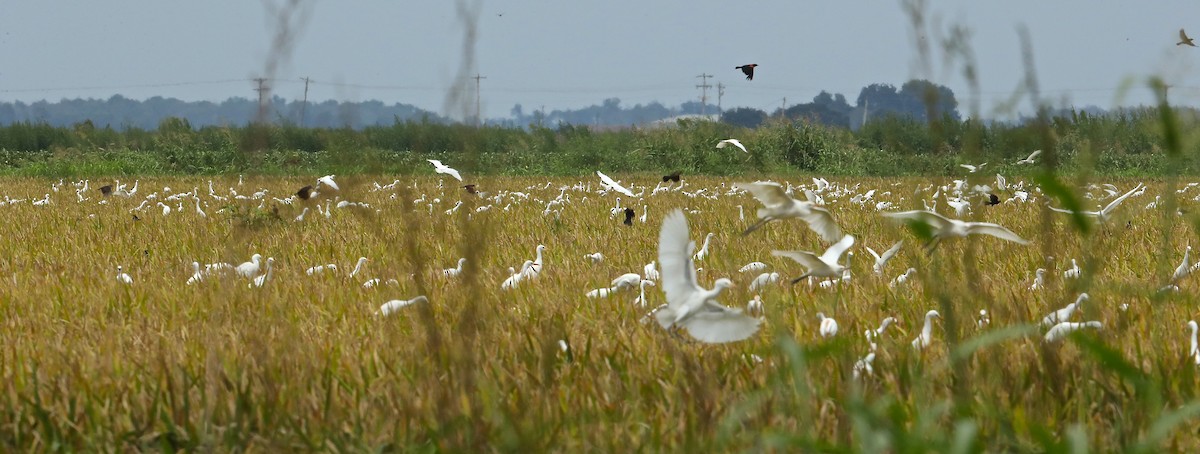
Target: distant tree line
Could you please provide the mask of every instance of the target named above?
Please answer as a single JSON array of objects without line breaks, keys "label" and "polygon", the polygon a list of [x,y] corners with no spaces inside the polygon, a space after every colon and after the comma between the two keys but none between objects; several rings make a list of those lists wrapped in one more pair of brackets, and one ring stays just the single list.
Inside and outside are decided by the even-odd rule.
[{"label": "distant tree line", "polygon": [[[931,119],[959,121],[958,102],[952,90],[925,80],[910,80],[900,86],[878,83],[862,88],[853,105],[842,95],[822,91],[809,102],[787,106],[770,113],[759,109],[741,107],[719,112],[716,106],[692,101],[676,107],[668,107],[658,102],[623,107],[619,98],[609,98],[599,104],[572,110],[528,110],[521,104],[513,105],[509,118],[486,120],[487,125],[522,128],[572,125],[581,126],[626,127],[644,125],[678,116],[720,113],[720,121],[737,126],[755,129],[772,117],[806,121],[827,126],[859,130],[865,122],[899,116],[927,124]],[[20,122],[65,127],[88,121],[97,127],[109,127],[119,130],[134,128],[151,130],[168,118],[184,119],[193,128],[212,126],[244,126],[255,121],[259,108],[257,100],[235,97],[218,103],[205,101],[188,102],[172,98],[155,97],[142,101],[116,95],[106,99],[66,99],[56,102],[40,101],[28,104],[21,102],[0,103],[0,125],[11,125]],[[374,126],[385,126],[400,122],[452,123],[450,119],[408,104],[397,103],[389,105],[379,101],[345,102],[334,101],[304,102],[275,97],[269,100],[266,120],[271,124],[303,127],[363,129]]]}]

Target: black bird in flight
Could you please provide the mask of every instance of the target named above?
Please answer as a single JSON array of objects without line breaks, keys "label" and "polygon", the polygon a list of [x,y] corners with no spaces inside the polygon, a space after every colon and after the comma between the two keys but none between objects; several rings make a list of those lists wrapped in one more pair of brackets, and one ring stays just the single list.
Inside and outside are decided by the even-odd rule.
[{"label": "black bird in flight", "polygon": [[738,66],[734,69],[739,69],[747,76],[746,79],[749,80],[753,80],[755,67],[759,64],[747,64],[749,65]]},{"label": "black bird in flight", "polygon": [[680,182],[680,177],[681,171],[676,171],[673,173],[662,177],[662,182]]},{"label": "black bird in flight", "polygon": [[307,200],[311,197],[313,189],[314,189],[312,185],[307,185],[302,188],[296,192],[296,195],[303,200]]},{"label": "black bird in flight", "polygon": [[103,196],[109,196],[113,193],[113,189],[112,185],[106,185],[99,188]]},{"label": "black bird in flight", "polygon": [[986,205],[992,206],[1000,204],[1000,200],[996,194],[989,194],[989,199],[986,203]]},{"label": "black bird in flight", "polygon": [[635,215],[635,211],[631,208],[624,208],[625,219],[623,223],[628,226],[632,226],[633,224],[632,220]]},{"label": "black bird in flight", "polygon": [[475,184],[468,184],[463,186],[463,187],[467,192],[471,194],[475,194],[477,193],[476,186]]}]

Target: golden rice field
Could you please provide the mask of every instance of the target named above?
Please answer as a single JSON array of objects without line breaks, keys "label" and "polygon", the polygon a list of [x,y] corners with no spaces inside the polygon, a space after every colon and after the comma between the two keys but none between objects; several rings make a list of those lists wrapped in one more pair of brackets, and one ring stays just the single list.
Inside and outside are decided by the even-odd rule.
[{"label": "golden rice field", "polygon": [[[1178,292],[1158,293],[1197,236],[1189,214],[1174,215],[1166,196],[1185,186],[1156,181],[1121,205],[1114,220],[1081,235],[1067,216],[1044,209],[1045,197],[1025,183],[1031,201],[987,207],[974,197],[969,219],[1000,223],[1034,243],[1028,247],[989,237],[945,241],[929,256],[911,230],[879,215],[876,202],[893,202],[895,209],[917,209],[950,179],[835,179],[822,197],[845,232],[856,236],[850,281],[829,289],[786,282],[804,271],[798,264],[770,256],[771,249],[823,251],[826,245],[799,220],[780,221],[741,238],[759,204],[747,193],[730,193],[730,178],[686,178],[686,188],[650,196],[656,177],[622,175],[642,201],[621,200],[648,218],[629,227],[609,215],[617,196],[599,193],[598,179],[482,178],[474,181],[489,197],[472,196],[445,179],[404,177],[391,189],[375,190],[395,178],[338,176],[339,191],[321,190],[317,201],[278,204],[311,178],[216,178],[210,195],[207,178],[141,178],[135,195],[103,198],[94,179],[80,201],[73,182],[11,178],[3,183],[5,231],[0,240],[0,451],[250,450],[259,452],[324,451],[710,452],[743,450],[900,452],[1107,451],[1200,451],[1197,365],[1189,355],[1188,321],[1198,318],[1196,276],[1181,279]],[[685,209],[694,241],[715,232],[708,257],[697,262],[702,287],[728,276],[735,284],[719,301],[740,308],[759,293],[766,306],[761,330],[745,342],[705,345],[639,320],[666,299],[660,287],[647,287],[648,306],[633,305],[637,291],[591,300],[585,294],[656,259],[661,218],[673,208]],[[241,264],[257,253],[274,259],[271,277],[258,289],[242,276],[210,276],[191,286],[192,262]],[[1102,322],[1102,328],[1046,343],[1039,320],[1086,292],[1090,295],[1071,320]],[[890,315],[901,320],[881,337],[871,373],[855,378],[854,366],[870,349],[862,333]],[[542,273],[511,291],[500,289],[511,268],[534,259],[537,245],[546,245]],[[757,293],[746,288],[756,274],[737,271],[752,260],[766,262],[783,279]],[[906,243],[878,278],[865,247],[881,251],[900,239]],[[190,197],[132,212],[151,193],[159,200],[197,187],[204,218]],[[917,352],[910,346],[929,310],[938,310],[929,347]],[[429,298],[385,317],[374,315],[382,303],[421,295]],[[818,335],[817,311],[837,319],[840,332],[829,339]],[[314,209],[327,201],[366,202],[370,207],[332,208],[329,218]],[[1195,212],[1200,187],[1177,194],[1184,211]],[[911,266],[919,270],[910,282],[890,288],[888,282]],[[462,256],[469,260],[459,279],[441,276]],[[305,269],[330,262],[338,272],[309,276]],[[1043,289],[1029,290],[1037,268],[1048,269]],[[567,196],[558,214],[542,212],[561,192]],[[1073,259],[1083,268],[1081,278],[1063,278]],[[1112,200],[1098,187],[1086,208]],[[357,276],[347,276],[359,256],[370,259]],[[266,188],[262,199],[232,199],[230,187],[246,197]],[[131,285],[117,281],[117,266],[131,276]],[[989,311],[990,325],[977,324],[980,309]],[[1138,181],[1112,181],[1123,193]],[[875,188],[869,203],[851,199]],[[583,258],[596,251],[605,257],[599,264]],[[302,205],[314,208],[298,222]],[[938,211],[953,213],[939,197]]]}]

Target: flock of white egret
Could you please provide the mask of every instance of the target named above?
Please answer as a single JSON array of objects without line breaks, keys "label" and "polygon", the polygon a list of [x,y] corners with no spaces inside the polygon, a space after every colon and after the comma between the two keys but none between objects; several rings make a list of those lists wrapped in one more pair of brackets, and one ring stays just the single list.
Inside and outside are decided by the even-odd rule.
[{"label": "flock of white egret", "polygon": [[[690,198],[752,197],[760,203],[755,220],[741,234],[747,236],[766,226],[798,219],[823,242],[830,244],[824,251],[773,250],[770,255],[789,259],[804,267],[789,282],[814,281],[824,288],[853,285],[851,269],[842,259],[856,246],[856,236],[845,234],[836,220],[837,206],[874,209],[879,215],[910,226],[919,236],[928,240],[923,250],[930,255],[941,242],[970,235],[986,235],[1023,246],[1031,243],[1003,226],[994,223],[962,221],[937,212],[939,201],[960,217],[986,205],[1036,203],[1051,205],[1039,187],[1023,182],[1011,184],[997,173],[995,185],[969,185],[963,178],[944,185],[929,184],[915,191],[909,205],[918,200],[925,206],[922,210],[894,211],[907,197],[898,190],[869,189],[813,178],[813,185],[762,181],[689,188],[677,171],[652,188],[642,187],[638,193],[598,170],[599,190],[587,182],[554,188],[549,184],[520,191],[497,190],[492,194],[476,190],[473,183],[460,193],[483,201],[467,217],[495,209],[506,211],[515,204],[534,202],[545,205],[541,215],[558,219],[574,193],[624,196],[641,204],[640,223],[647,223],[649,198],[667,192],[681,193]],[[644,266],[641,273],[622,273],[607,286],[583,292],[586,299],[608,298],[636,292],[635,304],[644,308],[654,295],[647,296],[647,288],[660,288],[667,301],[648,312],[642,322],[653,321],[674,335],[681,331],[704,343],[732,342],[752,337],[763,323],[764,303],[759,291],[780,283],[784,275],[759,260],[737,269],[738,273],[758,273],[747,287],[756,296],[742,309],[722,305],[718,300],[723,291],[736,285],[730,278],[717,278],[708,290],[698,281],[696,263],[704,261],[713,251],[714,233],[708,233],[697,251],[684,209],[664,209],[656,257]],[[188,192],[174,192],[168,187],[148,195],[131,212],[135,221],[144,218],[150,205],[161,207],[161,216],[178,216],[193,205],[196,217],[207,218],[203,205],[232,199],[259,204],[289,205],[341,190],[331,174],[285,198],[272,197],[266,189],[242,194],[234,186],[219,192],[209,180],[207,195],[197,187]],[[191,274],[186,283],[194,286],[215,275],[233,275],[248,280],[248,287],[263,287],[271,283],[275,258],[255,253],[243,264],[190,262]],[[1112,185],[1088,186],[1085,198],[1106,203],[1102,209],[1073,212],[1056,207],[1050,209],[1089,217],[1100,223],[1108,222],[1128,199],[1141,195],[1146,187],[1141,184],[1122,192]],[[1102,329],[1101,320],[1076,322],[1069,319],[1089,296],[1085,292],[1073,303],[1042,318],[1045,342],[1054,342],[1073,331],[1085,328]],[[534,257],[511,269],[498,286],[505,291],[532,284],[545,269],[545,245],[534,246]],[[889,279],[885,268],[906,244],[898,240],[881,254],[867,246],[873,274],[894,289],[915,277],[915,266]],[[79,203],[107,204],[112,197],[138,197],[138,183],[105,185],[94,198],[87,180],[74,183]],[[869,373],[878,339],[897,318],[888,316],[877,329],[865,331],[871,350],[855,367],[855,373]],[[370,259],[361,256],[353,265],[340,268],[337,263],[314,263],[304,274],[314,276],[350,268],[351,278],[360,274]],[[928,310],[918,336],[911,340],[913,349],[923,349],[934,341],[934,320],[941,317],[937,310]],[[331,217],[334,207],[383,211],[366,203],[332,198],[324,204],[312,202],[320,215]],[[1164,291],[1178,290],[1177,283],[1200,266],[1190,262],[1190,245],[1182,262],[1165,281]],[[389,316],[414,302],[430,302],[424,295],[410,300],[388,300],[375,313]],[[818,331],[822,337],[838,336],[838,321],[818,312]],[[437,197],[423,194],[412,205],[427,205],[430,217],[444,212],[437,208],[446,192]],[[436,273],[447,280],[462,275],[467,258],[459,258],[456,265]],[[429,160],[436,172],[463,182],[460,172],[436,160]],[[608,217],[626,212],[625,224],[631,225],[634,211],[618,198]],[[573,255],[596,265],[607,260],[602,250]],[[1200,364],[1196,343],[1197,325],[1191,320],[1191,356]],[[116,279],[123,284],[136,285],[124,267],[117,266]],[[1082,271],[1073,257],[1070,268],[1062,273],[1064,278],[1078,278]],[[1038,269],[1029,290],[1042,288],[1046,269]],[[393,191],[401,181],[386,184],[375,183],[371,191]],[[397,284],[396,278],[385,281],[375,278],[362,283],[367,289],[382,283]],[[556,190],[559,196],[542,198],[530,192]],[[452,216],[464,205],[461,199],[443,213]],[[732,139],[721,141],[718,148],[730,144],[745,151],[743,144]],[[39,206],[55,203],[49,194],[36,201]],[[984,309],[977,323],[982,327],[991,321]],[[1040,153],[1035,152],[1017,164],[1033,163]],[[0,206],[26,202],[6,197]],[[306,222],[307,206],[293,221]],[[962,166],[972,173],[983,170],[984,166]],[[994,195],[997,191],[1013,195],[1002,201]],[[1198,185],[1194,182],[1180,190],[1181,194]],[[56,193],[66,184],[61,181],[52,188]],[[741,204],[737,218],[745,222]]]}]

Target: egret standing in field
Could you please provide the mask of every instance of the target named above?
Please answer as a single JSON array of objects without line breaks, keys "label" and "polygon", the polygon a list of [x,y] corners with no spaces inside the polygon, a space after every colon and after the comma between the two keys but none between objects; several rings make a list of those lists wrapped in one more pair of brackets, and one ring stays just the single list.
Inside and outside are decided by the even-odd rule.
[{"label": "egret standing in field", "polygon": [[820,256],[808,251],[794,251],[772,250],[773,256],[790,258],[808,269],[805,273],[791,281],[794,285],[808,276],[823,277],[840,277],[847,268],[838,262],[843,254],[854,245],[855,240],[852,235],[845,235],[842,239],[830,247]]},{"label": "egret standing in field", "polygon": [[1046,343],[1056,342],[1073,332],[1085,328],[1090,328],[1099,329],[1103,327],[1101,321],[1089,321],[1087,322],[1062,322],[1055,325],[1045,334],[1044,339]]},{"label": "egret standing in field", "polygon": [[831,337],[836,335],[838,331],[838,325],[835,319],[826,316],[822,313],[818,311],[817,316],[820,322],[819,331],[821,337]]},{"label": "egret standing in field", "polygon": [[931,342],[932,336],[932,322],[933,318],[940,318],[940,314],[935,310],[930,310],[925,314],[924,324],[920,333],[912,342],[912,346],[914,349],[921,350],[928,346]]},{"label": "egret standing in field", "polygon": [[927,244],[926,248],[928,253],[932,253],[941,240],[946,238],[965,237],[970,234],[984,234],[1025,245],[1031,244],[1009,230],[997,224],[980,222],[969,222],[947,218],[930,211],[916,210],[912,211],[891,213],[883,213],[883,216],[906,221],[912,224],[925,225],[924,229],[929,232],[932,238]]},{"label": "egret standing in field", "polygon": [[116,278],[118,282],[125,284],[132,284],[133,282],[131,276],[123,272],[122,266],[118,265],[117,268],[117,273]]},{"label": "egret standing in field", "polygon": [[1193,358],[1196,365],[1200,367],[1200,344],[1198,344],[1198,328],[1200,328],[1196,321],[1189,321],[1187,324],[1188,329],[1190,329],[1190,347],[1188,355]]},{"label": "egret standing in field", "polygon": [[266,262],[266,272],[263,274],[255,278],[254,279],[251,285],[253,287],[263,287],[267,281],[272,277],[274,257],[269,257]]},{"label": "egret standing in field", "polygon": [[697,282],[695,268],[691,258],[695,245],[691,239],[686,218],[681,210],[675,209],[665,216],[659,237],[659,262],[662,268],[662,284],[668,303],[654,312],[655,319],[664,329],[685,328],[692,337],[707,343],[722,343],[743,340],[755,334],[759,328],[760,320],[745,314],[740,310],[727,307],[715,301],[723,290],[732,286],[732,282],[725,278],[718,279],[711,290],[700,288]]},{"label": "egret standing in field", "polygon": [[706,235],[705,240],[700,250],[694,255],[693,259],[697,261],[705,259],[709,253],[709,249],[711,241],[715,234],[710,232]]},{"label": "egret standing in field", "polygon": [[448,175],[452,177],[461,182],[463,181],[458,171],[450,167],[443,164],[438,160],[432,159],[427,159],[428,162],[432,164],[435,168],[435,173],[444,174]]},{"label": "egret standing in field", "polygon": [[1086,293],[1081,293],[1074,302],[1044,317],[1041,323],[1042,325],[1047,327],[1056,325],[1056,324],[1068,321],[1072,314],[1077,310],[1079,305],[1084,301],[1089,299],[1089,295]]},{"label": "egret standing in field", "polygon": [[399,310],[404,307],[421,302],[428,303],[428,300],[423,294],[410,300],[391,300],[381,305],[379,310],[374,314],[378,316],[387,316]]},{"label": "egret standing in field", "polygon": [[249,262],[244,262],[236,267],[236,271],[238,275],[243,277],[252,278],[258,274],[261,262],[261,254],[253,254]]},{"label": "egret standing in field", "polygon": [[785,189],[780,184],[769,182],[757,182],[753,183],[735,183],[733,187],[748,191],[765,206],[757,211],[758,221],[742,233],[747,235],[771,221],[779,219],[800,218],[826,242],[834,242],[842,238],[841,230],[827,210],[809,201],[802,201],[794,199],[786,193]]}]

